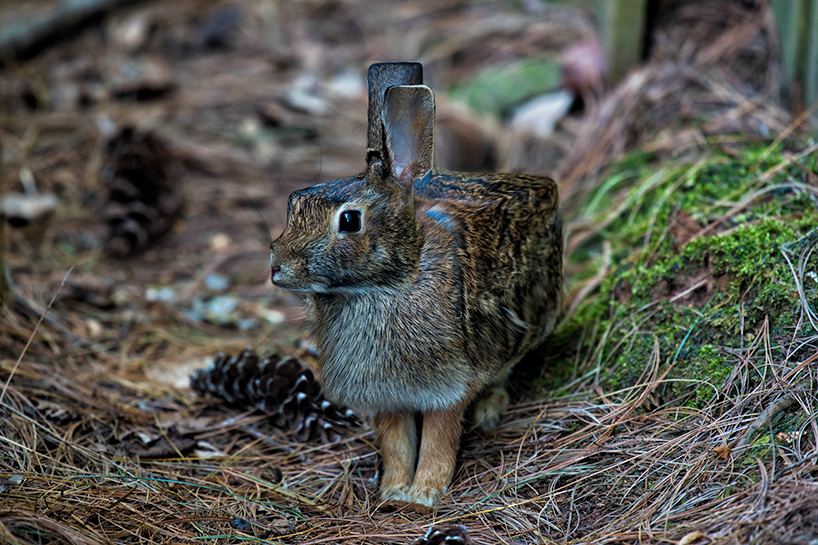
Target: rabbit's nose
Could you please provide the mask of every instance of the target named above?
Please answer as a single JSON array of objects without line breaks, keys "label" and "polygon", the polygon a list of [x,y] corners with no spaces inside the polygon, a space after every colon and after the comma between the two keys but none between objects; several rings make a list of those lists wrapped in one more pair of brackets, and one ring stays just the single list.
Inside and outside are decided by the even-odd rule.
[{"label": "rabbit's nose", "polygon": [[281,269],[280,265],[275,264],[271,266],[271,282],[275,285],[277,285],[277,276],[280,273]]},{"label": "rabbit's nose", "polygon": [[281,261],[275,253],[271,251],[270,259],[271,271],[271,279],[274,283],[276,274],[281,271]]}]

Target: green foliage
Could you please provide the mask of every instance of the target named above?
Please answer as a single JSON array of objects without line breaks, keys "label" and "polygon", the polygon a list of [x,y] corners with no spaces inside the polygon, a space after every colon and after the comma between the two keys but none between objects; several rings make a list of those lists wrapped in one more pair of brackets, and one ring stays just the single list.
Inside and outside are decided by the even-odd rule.
[{"label": "green foliage", "polygon": [[[656,355],[657,344],[660,370],[673,366],[662,394],[666,398],[684,398],[692,407],[705,405],[732,374],[731,359],[726,356],[730,349],[744,348],[767,322],[773,337],[785,335],[799,319],[801,309],[798,288],[784,252],[794,258],[818,237],[818,199],[815,192],[802,191],[806,173],[776,151],[769,153],[764,147],[744,149],[736,159],[714,153],[693,164],[665,167],[649,164],[655,158],[646,154],[633,154],[611,169],[608,178],[586,200],[580,220],[600,228],[570,256],[568,269],[580,271],[566,279],[570,286],[595,276],[603,265],[603,247],[608,242],[612,250],[608,271],[598,288],[582,301],[574,314],[556,331],[553,344],[566,348],[566,360],[560,364],[573,367],[578,358],[587,374],[606,392],[622,391],[636,384]],[[805,286],[806,297],[818,309],[818,278],[814,288]],[[815,169],[815,156],[802,157],[801,165]]]},{"label": "green foliage", "polygon": [[450,93],[453,98],[466,103],[479,113],[489,113],[499,118],[529,98],[554,90],[558,87],[561,76],[561,69],[559,63],[551,60],[531,59],[524,59],[496,67],[486,68],[475,77],[452,89]]}]

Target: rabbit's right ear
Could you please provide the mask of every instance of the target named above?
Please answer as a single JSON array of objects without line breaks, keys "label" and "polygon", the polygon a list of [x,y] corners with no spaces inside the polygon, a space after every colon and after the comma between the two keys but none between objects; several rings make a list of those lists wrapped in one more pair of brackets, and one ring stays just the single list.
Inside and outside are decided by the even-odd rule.
[{"label": "rabbit's right ear", "polygon": [[412,181],[423,177],[432,169],[433,163],[435,107],[433,93],[429,87],[422,85],[403,85],[390,88],[386,92],[383,119],[389,165],[394,180],[402,185],[412,187]]}]

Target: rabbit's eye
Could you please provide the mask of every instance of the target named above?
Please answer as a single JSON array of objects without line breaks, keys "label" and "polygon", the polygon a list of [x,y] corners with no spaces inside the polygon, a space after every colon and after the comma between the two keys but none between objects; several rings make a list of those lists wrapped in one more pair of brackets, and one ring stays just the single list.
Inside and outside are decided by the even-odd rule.
[{"label": "rabbit's eye", "polygon": [[339,222],[338,229],[340,233],[358,233],[361,229],[361,215],[360,211],[354,210],[348,210],[342,212],[339,217]]}]

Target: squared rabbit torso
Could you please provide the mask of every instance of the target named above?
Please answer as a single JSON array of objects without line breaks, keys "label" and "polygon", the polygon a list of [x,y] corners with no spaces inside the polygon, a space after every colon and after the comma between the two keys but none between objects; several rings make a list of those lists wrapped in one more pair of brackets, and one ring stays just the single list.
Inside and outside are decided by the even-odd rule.
[{"label": "squared rabbit torso", "polygon": [[483,183],[484,192],[476,195],[473,184],[466,185],[444,173],[436,173],[415,185],[415,213],[423,235],[417,278],[398,288],[363,290],[358,293],[313,294],[310,298],[321,357],[323,380],[328,397],[366,414],[399,410],[423,411],[450,406],[473,395],[474,391],[502,378],[521,356],[539,343],[553,324],[559,295],[541,294],[545,290],[559,291],[561,283],[552,281],[562,271],[551,271],[536,262],[562,264],[550,254],[555,250],[561,254],[561,232],[551,185],[535,180],[517,185],[488,175]]}]

